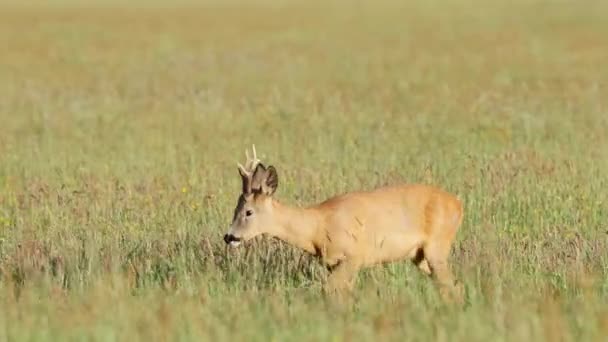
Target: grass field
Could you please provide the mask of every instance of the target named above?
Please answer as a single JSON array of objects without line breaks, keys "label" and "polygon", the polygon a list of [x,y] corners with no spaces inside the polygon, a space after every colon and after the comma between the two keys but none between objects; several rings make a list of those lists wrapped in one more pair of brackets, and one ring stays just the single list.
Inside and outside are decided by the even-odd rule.
[{"label": "grass field", "polygon": [[[130,5],[66,0],[25,4],[7,0],[0,4],[0,329],[0,341],[297,341],[605,341],[608,337],[608,67],[608,29],[606,1],[352,1],[302,2],[273,0],[187,3],[134,2]],[[465,219],[452,253],[453,270],[466,289],[465,307],[444,306],[432,283],[407,262],[367,270],[361,274],[352,300],[341,305],[323,297],[320,285],[328,273],[313,258],[275,240],[259,239],[238,250],[228,250],[221,239],[229,225],[240,188],[236,164],[253,142],[265,161],[278,167],[280,182],[277,197],[285,203],[307,205],[339,193],[399,182],[426,182],[459,194],[465,204]]]}]

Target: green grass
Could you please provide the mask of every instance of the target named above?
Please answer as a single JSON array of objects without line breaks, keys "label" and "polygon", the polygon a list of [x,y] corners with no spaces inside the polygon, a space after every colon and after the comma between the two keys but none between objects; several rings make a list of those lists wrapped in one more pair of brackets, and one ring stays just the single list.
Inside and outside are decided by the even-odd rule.
[{"label": "green grass", "polygon": [[[494,1],[326,2],[217,2],[115,6],[98,2],[92,7],[64,0],[41,6],[22,6],[11,0],[0,5],[0,245],[0,341],[244,340],[249,341],[405,340],[418,341],[599,341],[608,338],[608,212],[607,208],[608,132],[607,60],[608,8],[603,2]],[[320,285],[328,274],[315,259],[279,242],[259,239],[236,251],[226,249],[221,238],[229,225],[240,187],[236,164],[253,142],[265,161],[278,167],[280,182],[276,197],[287,203],[302,205],[321,201],[334,194],[399,182],[433,183],[459,195],[465,203],[465,219],[451,255],[452,268],[466,288],[466,306],[459,308],[443,305],[432,283],[407,262],[362,271],[352,300],[341,305],[322,296]]]}]

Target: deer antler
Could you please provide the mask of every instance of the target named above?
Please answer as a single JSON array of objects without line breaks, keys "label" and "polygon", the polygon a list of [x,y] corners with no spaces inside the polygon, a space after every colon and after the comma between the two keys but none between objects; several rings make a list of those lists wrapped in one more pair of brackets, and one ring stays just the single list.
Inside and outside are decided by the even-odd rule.
[{"label": "deer antler", "polygon": [[260,162],[260,161],[257,157],[255,146],[256,145],[252,145],[252,148],[253,156],[251,159],[247,150],[245,150],[245,153],[247,160],[244,166],[239,163],[237,163],[237,165],[241,172],[246,175],[251,176],[255,170],[255,169]]},{"label": "deer antler", "polygon": [[254,156],[250,157],[248,152],[249,151],[245,150],[245,154],[247,159],[244,166],[238,162],[237,164],[243,180],[243,193],[251,193],[251,189],[252,179],[254,173],[260,161],[257,157],[255,146],[256,145],[252,144],[252,150]]}]

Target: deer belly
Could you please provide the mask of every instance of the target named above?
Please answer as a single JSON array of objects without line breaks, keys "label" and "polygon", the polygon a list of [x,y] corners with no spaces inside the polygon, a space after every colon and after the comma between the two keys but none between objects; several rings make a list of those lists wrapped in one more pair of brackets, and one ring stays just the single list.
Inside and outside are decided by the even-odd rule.
[{"label": "deer belly", "polygon": [[375,238],[373,246],[371,246],[370,256],[370,263],[381,263],[413,258],[422,244],[422,237],[415,235],[402,233],[386,234]]}]

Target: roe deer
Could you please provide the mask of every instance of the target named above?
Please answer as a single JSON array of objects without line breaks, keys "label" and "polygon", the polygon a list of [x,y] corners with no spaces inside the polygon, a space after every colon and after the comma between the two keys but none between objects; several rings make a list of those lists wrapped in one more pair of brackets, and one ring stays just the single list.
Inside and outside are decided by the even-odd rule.
[{"label": "roe deer", "polygon": [[246,165],[237,164],[242,181],[242,192],[238,199],[230,229],[224,236],[225,243],[235,248],[242,242],[263,234],[275,237],[319,257],[330,271],[325,290],[331,291],[352,289],[358,271],[364,267],[407,259],[411,260],[421,271],[434,279],[444,299],[463,300],[449,268],[448,259],[452,243],[463,219],[463,210],[461,202],[457,197],[438,188],[419,184],[387,186],[370,191],[351,192],[330,198],[319,204],[304,208],[293,207],[281,203],[272,197],[278,186],[278,176],[274,166],[265,167],[257,158],[254,144],[252,159],[246,151]]}]

